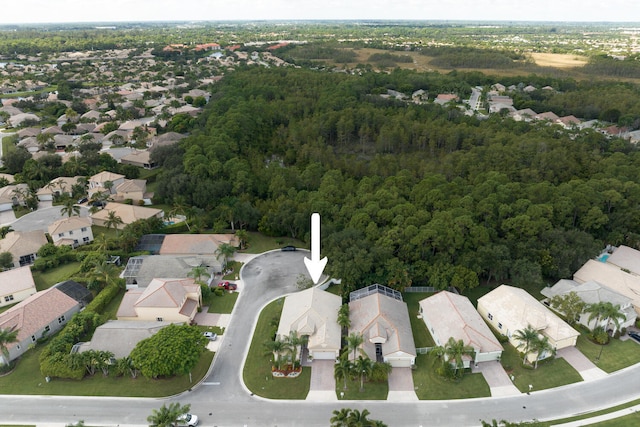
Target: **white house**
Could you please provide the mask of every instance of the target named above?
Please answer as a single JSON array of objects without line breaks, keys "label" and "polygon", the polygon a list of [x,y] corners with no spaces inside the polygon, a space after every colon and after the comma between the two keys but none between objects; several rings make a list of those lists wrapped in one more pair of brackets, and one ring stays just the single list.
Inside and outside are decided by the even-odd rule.
[{"label": "white house", "polygon": [[92,223],[91,219],[87,217],[72,216],[67,218],[62,218],[49,225],[48,232],[56,246],[65,245],[69,245],[73,247],[90,243],[92,242],[94,238],[91,227]]},{"label": "white house", "polygon": [[32,274],[29,266],[26,266],[0,272],[0,307],[17,303],[22,301],[37,292]]}]

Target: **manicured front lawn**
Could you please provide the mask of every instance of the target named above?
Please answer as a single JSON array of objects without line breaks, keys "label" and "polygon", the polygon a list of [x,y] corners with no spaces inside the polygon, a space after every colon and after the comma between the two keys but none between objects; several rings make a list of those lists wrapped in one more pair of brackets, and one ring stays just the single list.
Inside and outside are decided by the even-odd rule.
[{"label": "manicured front lawn", "polygon": [[257,232],[248,232],[249,237],[248,239],[247,248],[242,252],[257,254],[290,245],[300,248],[308,248],[309,245],[299,240],[286,237],[269,237]]},{"label": "manicured front lawn", "polygon": [[52,268],[42,272],[33,272],[33,276],[37,291],[39,291],[47,289],[55,284],[69,279],[74,275],[78,273],[80,269],[80,262],[74,262]]},{"label": "manicured front lawn", "polygon": [[272,362],[271,364],[272,354],[265,349],[264,343],[273,340],[275,331],[272,325],[273,321],[279,319],[283,307],[284,299],[280,298],[267,305],[262,311],[259,317],[243,371],[243,378],[247,388],[257,395],[267,398],[276,399],[305,399],[309,391],[311,368],[305,367],[298,378],[274,378],[271,372]]},{"label": "manicured front lawn", "polygon": [[[583,333],[578,339],[577,347],[582,353],[601,369],[608,373],[613,372],[640,362],[640,345],[631,340],[622,341],[618,339],[611,339],[609,343],[603,347],[590,341]],[[599,361],[595,360],[600,355]]]},{"label": "manicured front lawn", "polygon": [[403,298],[407,305],[416,348],[436,346],[422,319],[417,317],[419,312],[419,301],[433,295],[432,293],[418,293],[408,292],[403,294]]},{"label": "manicured front lawn", "polygon": [[523,366],[522,356],[510,343],[503,344],[504,350],[502,354],[501,362],[508,374],[515,376],[514,385],[522,392],[529,392],[529,385],[533,386],[532,390],[536,391],[560,386],[582,381],[583,380],[579,373],[567,362],[561,358],[555,358],[539,361],[537,370],[530,366]]},{"label": "manicured front lawn", "polygon": [[229,314],[231,313],[239,295],[239,292],[231,292],[227,291],[221,296],[217,296],[212,293],[210,297],[204,302],[204,305],[208,305],[208,313],[212,313]]},{"label": "manicured front lawn", "polygon": [[[386,400],[388,395],[388,381],[372,382],[367,382],[365,379],[364,386],[364,390],[360,392],[360,378],[347,379],[347,390],[344,390],[344,380],[336,381],[336,394],[339,400]],[[341,396],[340,392],[344,392],[344,397]]]},{"label": "manicured front lawn", "polygon": [[584,424],[589,426],[591,425],[601,427],[627,427],[640,426],[640,413],[634,411],[634,413],[621,417],[605,421],[601,421],[597,423],[591,424]]},{"label": "manicured front lawn", "polygon": [[136,379],[128,377],[104,377],[99,373],[92,377],[88,377],[80,381],[55,379],[47,383],[40,373],[38,358],[45,345],[41,345],[22,356],[15,370],[10,374],[0,378],[0,394],[18,394],[33,395],[37,394],[50,395],[96,396],[162,397],[177,394],[192,387],[205,376],[215,353],[205,351],[200,360],[192,372],[192,382],[189,382],[189,376],[185,375],[168,379],[147,379],[141,376]]},{"label": "manicured front lawn", "polygon": [[447,380],[439,375],[435,370],[442,362],[432,353],[420,355],[416,356],[416,368],[413,372],[414,385],[416,394],[420,400],[462,399],[466,398],[491,397],[490,389],[482,374],[478,373],[465,373],[461,379],[456,381]]}]

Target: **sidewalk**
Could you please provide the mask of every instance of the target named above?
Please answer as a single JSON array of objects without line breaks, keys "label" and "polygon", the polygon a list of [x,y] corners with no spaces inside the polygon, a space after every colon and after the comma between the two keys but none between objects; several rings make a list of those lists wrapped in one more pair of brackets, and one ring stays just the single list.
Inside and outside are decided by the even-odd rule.
[{"label": "sidewalk", "polygon": [[632,414],[640,410],[640,405],[636,405],[634,406],[617,411],[602,415],[594,417],[562,424],[552,424],[553,427],[557,426],[566,427],[579,427],[583,426],[594,425],[603,421],[609,420]]}]

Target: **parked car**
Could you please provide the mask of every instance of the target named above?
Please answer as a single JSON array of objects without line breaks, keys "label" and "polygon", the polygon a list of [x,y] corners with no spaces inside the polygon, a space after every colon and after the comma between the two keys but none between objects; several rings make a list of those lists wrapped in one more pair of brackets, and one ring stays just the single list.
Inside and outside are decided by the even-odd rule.
[{"label": "parked car", "polygon": [[292,245],[288,245],[281,248],[282,251],[296,251],[296,247]]},{"label": "parked car", "polygon": [[99,207],[104,208],[102,207],[106,206],[106,202],[104,201],[94,201],[90,204],[94,207]]},{"label": "parked car", "polygon": [[88,198],[84,197],[82,198],[80,198],[77,202],[77,204],[82,204],[87,202],[88,200]]},{"label": "parked car", "polygon": [[633,339],[640,343],[640,334],[632,331],[633,332],[628,332],[628,335]]},{"label": "parked car", "polygon": [[183,415],[182,415],[177,419],[178,423],[177,425],[183,427],[194,427],[198,425],[199,421],[198,417],[197,416],[193,414],[188,413]]},{"label": "parked car", "polygon": [[218,283],[218,288],[223,288],[226,290],[237,290],[237,286],[235,283],[231,283],[227,281]]},{"label": "parked car", "polygon": [[207,331],[202,334],[211,341],[216,341],[217,339],[217,335],[216,333]]}]

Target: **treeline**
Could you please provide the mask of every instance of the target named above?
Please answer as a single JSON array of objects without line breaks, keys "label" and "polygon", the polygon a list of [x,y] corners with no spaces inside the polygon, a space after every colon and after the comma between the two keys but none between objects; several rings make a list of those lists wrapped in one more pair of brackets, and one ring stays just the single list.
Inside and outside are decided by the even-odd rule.
[{"label": "treeline", "polygon": [[156,152],[156,158],[164,167],[156,193],[165,203],[194,205],[195,216],[203,227],[225,228],[230,226],[256,229],[271,235],[286,235],[308,240],[310,213],[321,213],[323,224],[323,254],[329,257],[328,273],[344,279],[348,289],[377,282],[400,288],[413,284],[470,288],[482,281],[499,280],[521,285],[568,277],[606,243],[640,245],[640,158],[634,147],[621,140],[609,140],[597,132],[587,131],[572,138],[555,127],[504,120],[496,116],[482,122],[463,115],[456,109],[391,102],[370,94],[378,87],[413,89],[417,84],[432,93],[455,81],[455,77],[396,70],[390,74],[368,73],[360,77],[295,69],[268,69],[246,68],[230,74],[217,86],[199,127],[181,145]]},{"label": "treeline", "polygon": [[637,79],[640,74],[640,56],[636,55],[623,59],[617,59],[607,55],[598,55],[590,58],[588,63],[581,70],[587,74],[598,76],[604,76],[616,78],[630,78]]},{"label": "treeline", "polygon": [[421,54],[435,57],[429,62],[434,66],[445,68],[479,68],[496,69],[515,68],[521,66],[526,59],[524,55],[511,51],[504,51],[484,49],[479,49],[467,47],[425,47],[421,49]]}]

